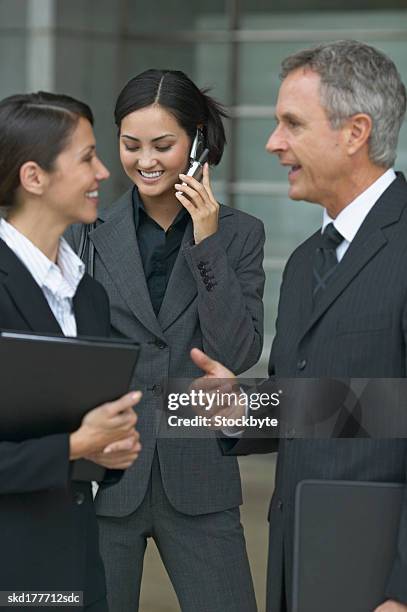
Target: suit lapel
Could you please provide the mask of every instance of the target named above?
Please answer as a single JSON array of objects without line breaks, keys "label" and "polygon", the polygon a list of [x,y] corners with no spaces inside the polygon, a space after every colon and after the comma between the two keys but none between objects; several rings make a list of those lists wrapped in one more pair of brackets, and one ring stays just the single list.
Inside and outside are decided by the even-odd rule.
[{"label": "suit lapel", "polygon": [[353,241],[340,264],[334,276],[315,307],[307,324],[302,335],[305,335],[318,320],[335,301],[363,268],[372,258],[386,243],[386,239],[381,230],[377,230],[374,234],[368,237],[366,241],[362,242],[356,238],[358,244],[353,245]]},{"label": "suit lapel", "polygon": [[158,316],[158,320],[164,332],[186,307],[187,307],[197,294],[197,289],[196,284],[183,253],[184,246],[193,239],[193,230],[192,221],[189,220],[185,230],[180,249],[170,276],[164,297]]},{"label": "suit lapel", "polygon": [[[183,251],[185,246],[193,240],[193,229],[192,220],[189,220],[184,235],[180,249],[169,280],[167,288],[158,316],[158,320],[164,332],[180,315],[188,306],[197,295],[197,284],[189,267]],[[233,219],[231,210],[221,205],[219,216],[219,224],[218,231],[224,245],[228,245],[235,231],[234,223],[230,222]]]},{"label": "suit lapel", "polygon": [[[389,187],[379,199],[367,216],[338,266],[338,269],[317,304],[304,328],[301,338],[307,333],[361,271],[369,262],[388,242],[382,228],[398,222],[407,202],[407,195],[406,184],[403,176],[398,174],[398,177]],[[312,262],[308,269],[310,279],[312,275]],[[315,242],[314,251],[316,246]]]},{"label": "suit lapel", "polygon": [[105,329],[101,327],[101,321],[99,317],[94,314],[98,312],[98,308],[96,304],[94,305],[95,298],[94,287],[92,288],[93,281],[86,274],[82,279],[73,298],[73,306],[74,310],[78,336],[85,335],[98,337],[106,333]]},{"label": "suit lapel", "polygon": [[316,248],[316,245],[319,239],[319,230],[312,238],[309,245],[309,248],[303,260],[303,268],[302,273],[298,275],[299,279],[300,287],[294,291],[301,290],[297,293],[300,297],[301,311],[300,309],[301,324],[300,322],[301,328],[305,328],[308,324],[312,315],[313,307],[313,283],[312,274],[310,274],[308,270],[312,270],[314,253]]},{"label": "suit lapel", "polygon": [[62,330],[54,316],[41,289],[37,284],[28,270],[24,265],[6,244],[3,240],[0,240],[0,270],[7,274],[3,281],[3,285],[10,295],[17,309],[26,322],[29,329],[36,332],[56,334],[62,334]]},{"label": "suit lapel", "polygon": [[105,217],[104,223],[97,226],[89,235],[104,265],[123,298],[134,315],[144,326],[162,339],[163,335],[152,307],[136,236],[131,195],[131,190],[111,206]]},{"label": "suit lapel", "polygon": [[[129,308],[140,322],[157,336],[165,339],[163,333],[188,306],[197,294],[196,282],[184,256],[183,249],[193,238],[192,220],[188,222],[178,256],[176,260],[158,316],[156,318],[151,302],[138,245],[134,223],[131,190],[124,195],[104,213],[100,215],[104,222],[96,227],[89,235],[105,267]],[[233,221],[232,213],[227,207],[221,206],[219,218],[219,231],[223,244],[228,245],[236,230]]]}]

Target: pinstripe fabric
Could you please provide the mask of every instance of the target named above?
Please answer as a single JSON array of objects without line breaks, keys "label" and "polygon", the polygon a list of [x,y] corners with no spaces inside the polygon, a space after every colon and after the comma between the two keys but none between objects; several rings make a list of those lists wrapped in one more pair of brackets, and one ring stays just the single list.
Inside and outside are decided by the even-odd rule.
[{"label": "pinstripe fabric", "polygon": [[49,305],[65,336],[77,336],[77,329],[73,306],[73,298],[85,272],[85,267],[83,263],[70,247],[64,238],[61,238],[58,251],[57,264],[53,262],[25,236],[5,220],[0,219],[0,237],[27,268],[42,291]]},{"label": "pinstripe fabric", "polygon": [[[113,336],[133,338],[141,343],[141,355],[132,384],[143,391],[143,398],[138,407],[138,428],[143,444],[143,451],[137,461],[126,472],[119,485],[99,492],[96,501],[97,512],[105,516],[126,516],[135,510],[143,500],[148,486],[155,449],[158,449],[163,481],[168,497],[176,509],[187,514],[198,515],[227,509],[242,503],[238,465],[234,457],[224,458],[217,440],[181,440],[158,437],[155,417],[162,407],[162,383],[166,377],[195,378],[200,372],[189,357],[191,347],[203,348],[207,353],[236,371],[243,372],[257,362],[261,352],[263,329],[263,310],[262,299],[264,280],[262,265],[264,229],[260,221],[240,211],[221,206],[218,232],[198,245],[193,244],[192,222],[188,223],[158,317],[154,314],[147,286],[135,231],[131,195],[129,191],[108,209],[100,211],[100,223],[89,235],[95,247],[95,278],[102,283],[110,298]],[[205,261],[217,283],[216,290],[208,292],[198,267],[200,261]],[[74,227],[67,232],[68,240],[77,250],[81,227]]]},{"label": "pinstripe fabric", "polygon": [[[281,288],[275,339],[270,357],[269,372],[281,377],[395,378],[407,376],[407,186],[403,176],[399,175],[369,212],[338,266],[338,271],[316,305],[312,308],[312,269],[313,255],[319,239],[319,232],[315,233],[293,253],[285,269]],[[270,508],[270,539],[268,573],[268,612],[280,612],[282,579],[285,574],[287,608],[291,610],[291,591],[293,552],[294,496],[297,483],[307,478],[406,482],[407,458],[407,440],[338,439],[334,440],[280,440],[275,489]],[[407,603],[407,494],[400,524],[398,551],[383,599],[389,597]],[[267,451],[265,441],[243,439],[234,446],[233,454]],[[268,451],[276,444],[270,439]]]},{"label": "pinstripe fabric", "polygon": [[247,577],[250,573],[238,506],[224,511],[195,516],[186,515],[177,511],[170,503],[163,486],[158,457],[154,456],[152,473],[145,498],[137,511],[119,520],[99,516],[101,554],[104,560],[108,586],[109,609],[113,612],[137,612],[147,536],[154,538],[179,601],[179,609],[186,612],[257,612],[251,579],[247,585]]},{"label": "pinstripe fabric", "polygon": [[336,254],[338,262],[340,262],[369,212],[384,192],[396,178],[396,174],[393,169],[389,169],[374,182],[371,186],[358,196],[346,207],[340,213],[335,220],[329,216],[326,209],[324,209],[322,227],[321,231],[323,232],[329,223],[333,223],[335,227],[344,238],[343,242],[336,248]]},{"label": "pinstripe fabric", "polygon": [[[404,178],[399,177],[387,190],[367,216],[338,267],[338,273],[312,313],[309,298],[309,263],[312,258],[316,236],[313,236],[294,253],[287,267],[281,292],[276,337],[270,361],[270,373],[287,376],[324,377],[406,377],[407,283],[407,188]],[[270,510],[270,530],[281,529],[284,546],[284,556],[270,546],[268,612],[279,611],[279,589],[273,588],[273,573],[283,560],[287,581],[288,610],[291,604],[294,496],[296,484],[306,478],[406,482],[407,445],[405,440],[344,440],[330,441],[286,440],[280,443],[276,487]],[[399,574],[407,576],[407,539],[404,524],[407,517],[404,512],[400,533],[400,557],[395,560],[393,575],[389,579],[387,595],[407,602],[406,580],[400,581]],[[297,308],[293,299],[294,293],[301,296]],[[303,360],[307,363],[301,371],[298,367]]]}]

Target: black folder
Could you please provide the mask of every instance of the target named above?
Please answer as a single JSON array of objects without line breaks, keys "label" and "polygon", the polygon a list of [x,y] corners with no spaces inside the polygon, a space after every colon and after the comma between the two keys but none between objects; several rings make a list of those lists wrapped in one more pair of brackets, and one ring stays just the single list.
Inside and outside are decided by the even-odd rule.
[{"label": "black folder", "polygon": [[371,612],[386,599],[385,588],[397,551],[397,540],[405,483],[309,480],[298,483],[296,495],[293,582],[293,612]]},{"label": "black folder", "polygon": [[57,433],[71,432],[78,428],[85,413],[98,405],[116,399],[128,391],[140,351],[139,344],[127,341],[90,338],[69,338],[58,336],[4,332],[0,336],[0,441],[19,441]]}]

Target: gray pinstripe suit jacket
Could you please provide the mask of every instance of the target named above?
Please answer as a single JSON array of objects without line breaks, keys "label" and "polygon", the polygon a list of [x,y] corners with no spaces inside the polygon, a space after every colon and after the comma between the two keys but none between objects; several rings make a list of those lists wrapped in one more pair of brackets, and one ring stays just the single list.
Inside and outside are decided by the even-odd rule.
[{"label": "gray pinstripe suit jacket", "polygon": [[[335,275],[314,309],[312,305],[312,266],[319,232],[315,233],[292,254],[284,272],[276,327],[277,331],[270,358],[269,374],[284,377],[406,377],[407,368],[407,183],[400,173],[369,213],[338,267]],[[294,494],[297,482],[310,478],[406,482],[407,458],[407,440],[338,439],[334,440],[280,440],[275,489],[270,508],[269,612],[280,612],[282,578],[284,569],[289,610],[291,605]],[[399,549],[384,597],[391,597],[407,603],[407,494],[399,532]],[[276,441],[242,439],[233,449],[233,454],[272,451]]]},{"label": "gray pinstripe suit jacket", "polygon": [[[142,351],[133,384],[144,392],[142,403],[137,408],[139,419],[137,427],[140,432],[143,448],[139,458],[116,486],[99,490],[96,500],[97,513],[108,516],[125,516],[133,512],[143,500],[148,484],[152,461],[156,446],[159,455],[164,487],[171,502],[176,509],[187,514],[204,514],[238,506],[241,502],[240,476],[235,457],[224,458],[217,439],[206,440],[198,439],[184,440],[157,438],[156,411],[162,404],[161,382],[166,377],[196,377],[200,372],[189,358],[191,347],[203,348],[208,354],[241,373],[256,363],[261,353],[263,336],[263,304],[264,273],[262,268],[264,229],[260,220],[239,211],[221,205],[218,232],[198,245],[193,244],[192,221],[188,223],[177,260],[174,266],[160,311],[157,318],[152,308],[136,237],[130,190],[100,215],[100,222],[89,236],[95,247],[95,278],[106,288],[111,304],[112,335],[130,337],[142,343]],[[217,284],[209,292],[198,267],[203,260]],[[76,227],[66,238],[78,249],[80,228]]]}]

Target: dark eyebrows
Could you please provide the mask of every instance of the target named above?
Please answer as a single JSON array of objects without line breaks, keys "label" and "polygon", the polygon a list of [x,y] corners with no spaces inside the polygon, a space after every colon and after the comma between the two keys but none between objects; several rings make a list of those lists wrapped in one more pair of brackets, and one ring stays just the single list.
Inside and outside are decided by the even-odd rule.
[{"label": "dark eyebrows", "polygon": [[[171,133],[167,133],[157,137],[151,140],[151,142],[155,142],[165,138],[168,137],[176,138],[176,135]],[[125,134],[122,134],[121,137],[124,138],[137,142],[140,142],[140,139],[136,138],[136,137]]]},{"label": "dark eyebrows", "polygon": [[82,155],[88,152],[94,152],[96,149],[96,145],[94,144],[90,145],[89,145],[80,151],[80,155]]}]

